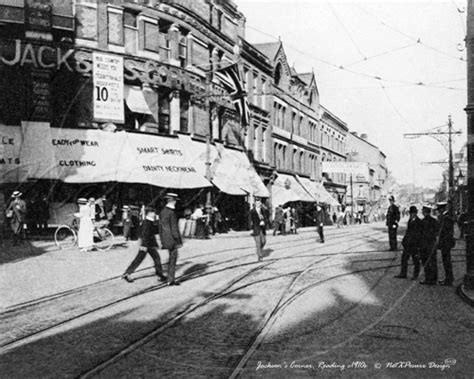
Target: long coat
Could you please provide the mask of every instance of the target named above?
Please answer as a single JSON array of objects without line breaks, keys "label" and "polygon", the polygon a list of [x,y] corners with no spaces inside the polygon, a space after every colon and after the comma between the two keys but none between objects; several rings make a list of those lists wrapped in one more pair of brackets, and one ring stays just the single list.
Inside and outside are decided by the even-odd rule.
[{"label": "long coat", "polygon": [[399,208],[395,204],[391,204],[388,208],[386,218],[386,225],[390,227],[391,226],[398,223],[400,219],[400,213]]},{"label": "long coat", "polygon": [[278,205],[275,209],[274,221],[275,223],[279,223],[283,222],[284,218],[284,213],[283,208],[282,208],[279,206]]},{"label": "long coat", "polygon": [[407,225],[407,229],[404,237],[402,241],[403,247],[407,249],[418,248],[420,247],[421,237],[423,226],[422,221],[419,217],[415,216],[414,220],[410,218]]},{"label": "long coat", "polygon": [[437,248],[443,250],[450,249],[455,246],[454,231],[454,220],[452,216],[448,212],[444,212],[444,213],[440,215],[438,219],[440,226],[439,240]]},{"label": "long coat", "polygon": [[432,248],[436,242],[438,232],[439,228],[439,224],[437,220],[431,216],[427,214],[422,221],[422,231],[420,241],[422,248]]},{"label": "long coat", "polygon": [[156,240],[155,234],[157,234],[159,229],[157,225],[152,221],[147,219],[145,219],[142,224],[141,227],[140,240],[142,248],[143,247],[150,248],[154,248],[152,247],[158,248],[158,244]]},{"label": "long coat", "polygon": [[160,213],[160,237],[163,249],[173,250],[179,246],[177,245],[182,245],[182,240],[179,232],[178,221],[174,209],[165,206]]},{"label": "long coat", "polygon": [[8,212],[12,211],[12,215],[11,219],[10,224],[12,230],[15,234],[19,234],[23,228],[23,224],[25,223],[26,217],[26,205],[25,201],[21,199],[17,199],[12,201],[9,205],[6,211]]}]

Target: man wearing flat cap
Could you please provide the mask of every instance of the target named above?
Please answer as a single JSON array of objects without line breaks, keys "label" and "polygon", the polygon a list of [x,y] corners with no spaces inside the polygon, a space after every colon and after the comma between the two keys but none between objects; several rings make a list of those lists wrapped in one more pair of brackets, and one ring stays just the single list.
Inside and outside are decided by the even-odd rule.
[{"label": "man wearing flat cap", "polygon": [[398,207],[395,203],[394,195],[390,195],[389,200],[390,204],[387,211],[386,220],[386,224],[388,228],[390,251],[397,251],[397,231],[398,225],[400,218],[400,212]]},{"label": "man wearing flat cap", "polygon": [[452,213],[452,206],[451,202],[443,202],[441,203],[437,203],[438,221],[440,225],[439,238],[437,247],[441,252],[445,276],[445,280],[440,282],[441,285],[447,286],[451,286],[454,280],[451,256],[451,249],[455,246],[454,229],[454,217]]},{"label": "man wearing flat cap", "polygon": [[178,225],[178,221],[175,210],[176,202],[178,198],[177,194],[173,193],[167,193],[166,196],[167,203],[160,214],[160,236],[163,249],[168,249],[169,254],[168,273],[168,286],[179,285],[179,282],[175,281],[175,272],[178,253],[178,248],[182,246],[182,241]]},{"label": "man wearing flat cap", "polygon": [[23,243],[24,235],[24,226],[26,218],[26,205],[25,201],[21,199],[22,193],[19,191],[14,191],[11,197],[12,200],[6,210],[6,214],[10,221],[10,226],[13,232],[13,245],[17,245]]},{"label": "man wearing flat cap", "polygon": [[420,253],[422,263],[424,268],[425,280],[419,283],[426,285],[433,285],[437,284],[437,273],[436,244],[438,236],[439,224],[437,220],[431,216],[431,206],[424,205],[422,209],[423,216],[420,242],[421,246]]},{"label": "man wearing flat cap", "polygon": [[415,205],[409,208],[409,218],[405,235],[402,241],[403,251],[401,259],[401,270],[399,275],[395,276],[395,278],[407,278],[408,261],[411,256],[412,262],[413,260],[414,270],[412,280],[414,280],[418,278],[420,270],[420,259],[419,255],[420,245],[420,238],[422,227],[421,219],[417,215],[418,211]]}]

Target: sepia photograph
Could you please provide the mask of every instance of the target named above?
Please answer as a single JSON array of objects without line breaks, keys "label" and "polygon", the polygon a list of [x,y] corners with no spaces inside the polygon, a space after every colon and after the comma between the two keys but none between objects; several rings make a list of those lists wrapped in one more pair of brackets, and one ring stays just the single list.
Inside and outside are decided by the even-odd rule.
[{"label": "sepia photograph", "polygon": [[474,0],[0,0],[0,379],[49,378],[473,378],[474,361]]}]

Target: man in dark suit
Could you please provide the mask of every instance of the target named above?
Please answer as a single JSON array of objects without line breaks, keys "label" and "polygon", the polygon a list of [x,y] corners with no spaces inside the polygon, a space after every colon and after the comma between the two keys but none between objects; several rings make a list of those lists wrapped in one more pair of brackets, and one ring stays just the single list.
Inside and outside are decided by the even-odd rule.
[{"label": "man in dark suit", "polygon": [[426,279],[419,284],[430,285],[435,285],[437,282],[437,273],[436,244],[438,236],[439,226],[438,221],[431,216],[431,207],[427,206],[423,206],[422,210],[423,214],[421,237],[420,243],[421,245],[420,253],[422,262],[424,267],[425,278]]},{"label": "man in dark suit", "polygon": [[258,261],[262,261],[263,257],[263,248],[266,243],[266,225],[268,221],[268,217],[266,207],[263,206],[260,198],[255,198],[255,202],[250,212],[250,216],[252,231],[252,235],[255,239],[257,256],[258,256]]},{"label": "man in dark suit", "polygon": [[168,275],[168,286],[179,285],[179,282],[175,282],[175,274],[178,252],[178,248],[182,246],[182,241],[178,225],[178,220],[175,211],[176,202],[178,198],[177,194],[173,193],[166,193],[167,204],[160,213],[160,236],[163,249],[168,249],[169,254]]},{"label": "man in dark suit", "polygon": [[25,225],[27,209],[25,201],[21,199],[22,193],[19,191],[14,191],[12,195],[12,200],[6,210],[7,216],[10,220],[10,226],[13,232],[13,245],[17,245],[23,243],[25,236],[24,223]]},{"label": "man in dark suit", "polygon": [[403,251],[401,259],[401,270],[399,275],[395,276],[395,278],[407,278],[408,259],[411,257],[414,265],[414,271],[412,281],[418,278],[420,270],[420,259],[419,255],[420,243],[420,238],[422,230],[422,224],[421,220],[417,215],[418,209],[414,206],[409,207],[409,219],[405,235],[402,241]]},{"label": "man in dark suit", "polygon": [[134,282],[130,275],[132,274],[145,258],[146,254],[150,255],[154,262],[156,273],[160,281],[164,282],[168,279],[163,274],[160,256],[157,251],[159,247],[155,236],[158,232],[158,228],[156,224],[156,214],[154,209],[148,206],[145,211],[146,215],[145,219],[141,226],[140,240],[139,243],[140,245],[138,254],[126,270],[122,278],[129,282]]},{"label": "man in dark suit", "polygon": [[389,198],[390,205],[388,208],[386,218],[386,224],[388,228],[390,251],[394,251],[397,250],[397,233],[398,223],[400,219],[400,213],[399,209],[397,205],[395,205],[395,201],[394,196],[390,195]]},{"label": "man in dark suit", "polygon": [[316,224],[320,240],[319,239],[320,244],[325,242],[324,235],[324,228],[323,230],[324,225],[325,213],[323,208],[319,205],[317,205],[316,208],[314,215],[314,219]]},{"label": "man in dark suit", "polygon": [[284,215],[282,206],[278,205],[275,209],[275,213],[273,222],[274,224],[274,228],[273,235],[275,236],[278,230],[282,235],[285,232],[283,223],[284,219]]},{"label": "man in dark suit", "polygon": [[455,246],[454,227],[455,220],[452,211],[452,204],[450,203],[443,202],[437,204],[437,211],[439,212],[438,221],[440,225],[439,239],[437,247],[441,252],[445,274],[445,280],[440,282],[441,285],[446,286],[451,286],[454,280],[451,256],[451,249]]}]

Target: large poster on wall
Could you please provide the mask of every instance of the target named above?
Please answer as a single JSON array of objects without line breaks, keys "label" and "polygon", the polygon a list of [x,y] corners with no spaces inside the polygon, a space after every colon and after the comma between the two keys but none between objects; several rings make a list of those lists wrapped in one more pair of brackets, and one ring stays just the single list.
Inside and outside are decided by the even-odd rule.
[{"label": "large poster on wall", "polygon": [[93,97],[94,119],[100,122],[109,122],[124,123],[124,115],[123,58],[119,56],[93,52]]}]

